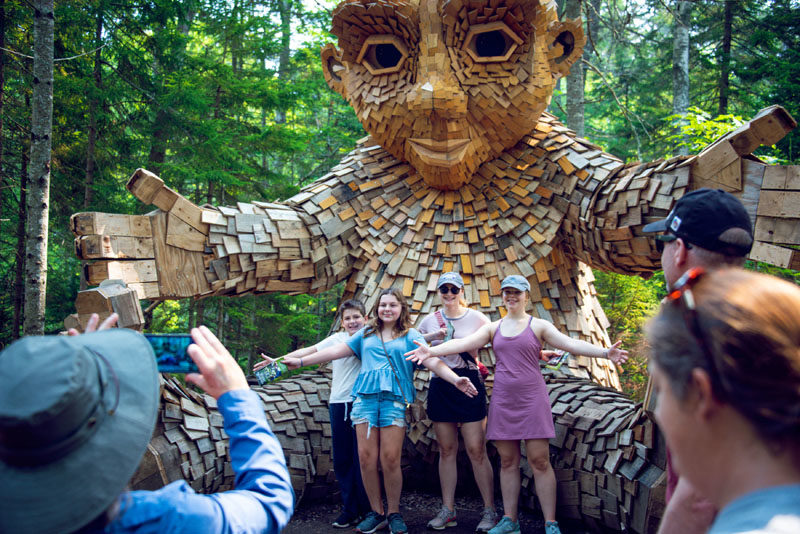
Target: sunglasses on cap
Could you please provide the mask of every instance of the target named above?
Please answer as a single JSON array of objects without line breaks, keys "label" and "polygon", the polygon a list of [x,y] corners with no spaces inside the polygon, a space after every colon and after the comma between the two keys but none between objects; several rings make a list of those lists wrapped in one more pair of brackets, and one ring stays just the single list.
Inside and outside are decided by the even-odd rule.
[{"label": "sunglasses on cap", "polygon": [[444,295],[450,293],[454,295],[459,293],[461,289],[455,286],[446,284],[439,288],[439,292]]},{"label": "sunglasses on cap", "polygon": [[[655,235],[656,243],[656,248],[659,254],[663,252],[665,244],[676,240],[679,238],[674,234],[669,233],[665,234]],[[684,244],[687,249],[691,249],[692,245],[684,240]]]},{"label": "sunglasses on cap", "polygon": [[683,274],[676,283],[674,287],[666,296],[666,301],[682,307],[682,313],[687,329],[698,344],[711,367],[717,367],[709,344],[701,329],[698,314],[696,308],[696,303],[692,289],[705,274],[704,268],[695,267]]}]

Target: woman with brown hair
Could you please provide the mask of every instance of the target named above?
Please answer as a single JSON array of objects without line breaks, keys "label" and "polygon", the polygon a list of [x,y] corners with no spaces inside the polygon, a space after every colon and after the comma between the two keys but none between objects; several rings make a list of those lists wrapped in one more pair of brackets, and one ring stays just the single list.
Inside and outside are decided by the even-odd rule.
[{"label": "woman with brown hair", "polygon": [[[303,358],[284,358],[284,362],[290,369],[354,355],[361,359],[361,369],[353,387],[354,400],[351,418],[356,429],[359,459],[363,483],[372,509],[355,530],[367,534],[388,525],[393,534],[406,533],[407,528],[399,511],[402,477],[400,462],[405,429],[405,409],[415,398],[413,379],[413,364],[405,360],[404,353],[425,342],[422,335],[410,325],[409,307],[401,292],[395,288],[382,291],[369,323],[343,343],[329,347]],[[467,377],[460,377],[441,361],[435,359],[423,365],[449,382],[471,398],[478,392]],[[378,467],[379,461],[383,473],[388,515],[384,515]]]},{"label": "woman with brown hair", "polygon": [[800,532],[800,287],[774,277],[737,269],[721,270],[706,274],[700,269],[691,269],[675,284],[659,314],[648,326],[648,336],[651,346],[651,373],[658,396],[655,416],[666,438],[676,470],[721,510],[711,527],[710,534]]}]

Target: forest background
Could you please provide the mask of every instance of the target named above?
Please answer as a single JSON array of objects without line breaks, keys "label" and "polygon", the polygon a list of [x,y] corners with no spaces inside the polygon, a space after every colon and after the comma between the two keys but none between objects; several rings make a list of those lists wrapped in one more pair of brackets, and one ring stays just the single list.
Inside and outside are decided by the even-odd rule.
[{"label": "forest background", "polygon": [[[54,2],[0,0],[0,287],[0,349],[22,334],[27,285],[25,273],[25,228],[30,184],[34,63],[34,14],[54,10],[53,51],[54,63],[46,291],[43,330],[48,333],[60,331],[81,286],[81,265],[74,254],[68,216],[79,211],[143,213],[153,209],[136,201],[123,186],[135,168],[143,167],[160,175],[168,185],[198,204],[229,205],[238,201],[286,199],[332,167],[365,134],[350,107],[325,84],[320,67],[319,48],[335,39],[328,32],[334,2],[287,0],[90,1]],[[549,110],[586,138],[623,159],[648,161],[678,153],[693,153],[770,104],[782,104],[796,119],[800,117],[800,1],[719,0],[698,2],[666,0],[564,0],[557,3],[562,14],[583,17],[588,40],[583,59],[557,89]],[[277,355],[322,339],[330,329],[342,288],[338,287],[319,295],[270,295],[147,303],[147,329],[154,332],[184,331],[202,322],[215,330],[248,369],[260,349]],[[621,337],[636,355],[623,376],[625,390],[638,398],[646,381],[645,353],[640,329],[665,292],[662,274],[646,279],[596,272],[596,287],[611,324],[610,337]],[[795,130],[776,146],[759,148],[757,155],[773,163],[798,163],[800,134]],[[799,283],[799,273],[749,263],[750,268],[765,270]]]}]

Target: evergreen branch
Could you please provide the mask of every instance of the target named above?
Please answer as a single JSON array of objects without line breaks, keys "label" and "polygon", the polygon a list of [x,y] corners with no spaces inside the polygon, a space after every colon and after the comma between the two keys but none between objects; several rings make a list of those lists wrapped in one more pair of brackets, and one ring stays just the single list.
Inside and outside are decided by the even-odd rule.
[{"label": "evergreen branch", "polygon": [[[91,54],[109,45],[109,43],[105,43],[99,47],[83,53],[74,56],[63,58],[59,58],[53,59],[54,63],[58,62],[67,61]],[[0,51],[1,50],[20,57],[31,60],[34,59],[33,57],[4,47],[0,47]]]},{"label": "evergreen branch", "polygon": [[79,58],[83,56],[88,55],[100,50],[105,47],[111,43],[106,43],[102,45],[93,49],[77,55],[69,57],[64,58],[60,58],[54,59],[54,63],[56,62],[67,61]]},{"label": "evergreen branch", "polygon": [[623,115],[628,122],[635,136],[637,145],[637,156],[640,161],[642,159],[641,152],[641,141],[638,132],[631,119],[631,115],[634,115],[651,141],[652,141],[652,137],[642,121],[639,117],[629,111],[626,106],[623,105],[614,89],[608,81],[602,71],[584,58],[581,58],[581,62],[587,66],[600,76],[603,82],[610,91]]}]

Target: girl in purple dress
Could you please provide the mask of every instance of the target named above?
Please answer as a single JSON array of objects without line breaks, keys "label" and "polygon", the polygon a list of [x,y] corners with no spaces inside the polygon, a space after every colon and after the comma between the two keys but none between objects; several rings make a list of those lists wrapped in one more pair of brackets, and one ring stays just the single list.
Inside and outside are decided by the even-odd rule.
[{"label": "girl in purple dress", "polygon": [[511,274],[501,284],[503,303],[508,313],[503,319],[484,326],[468,337],[452,340],[435,347],[420,346],[406,355],[413,361],[421,362],[430,357],[457,353],[478,349],[491,341],[496,358],[495,379],[489,407],[487,438],[494,441],[501,460],[500,482],[504,508],[504,517],[488,534],[518,533],[517,507],[521,483],[519,466],[521,458],[520,441],[524,439],[528,462],[533,472],[536,492],[541,504],[548,534],[560,533],[555,517],[556,503],[556,480],[549,458],[549,439],[555,436],[553,421],[547,389],[539,368],[541,340],[556,348],[590,357],[607,358],[618,364],[624,363],[628,356],[627,351],[619,349],[619,340],[609,348],[599,347],[584,341],[571,338],[558,331],[552,323],[531,316],[525,312],[530,285],[524,277]]}]

